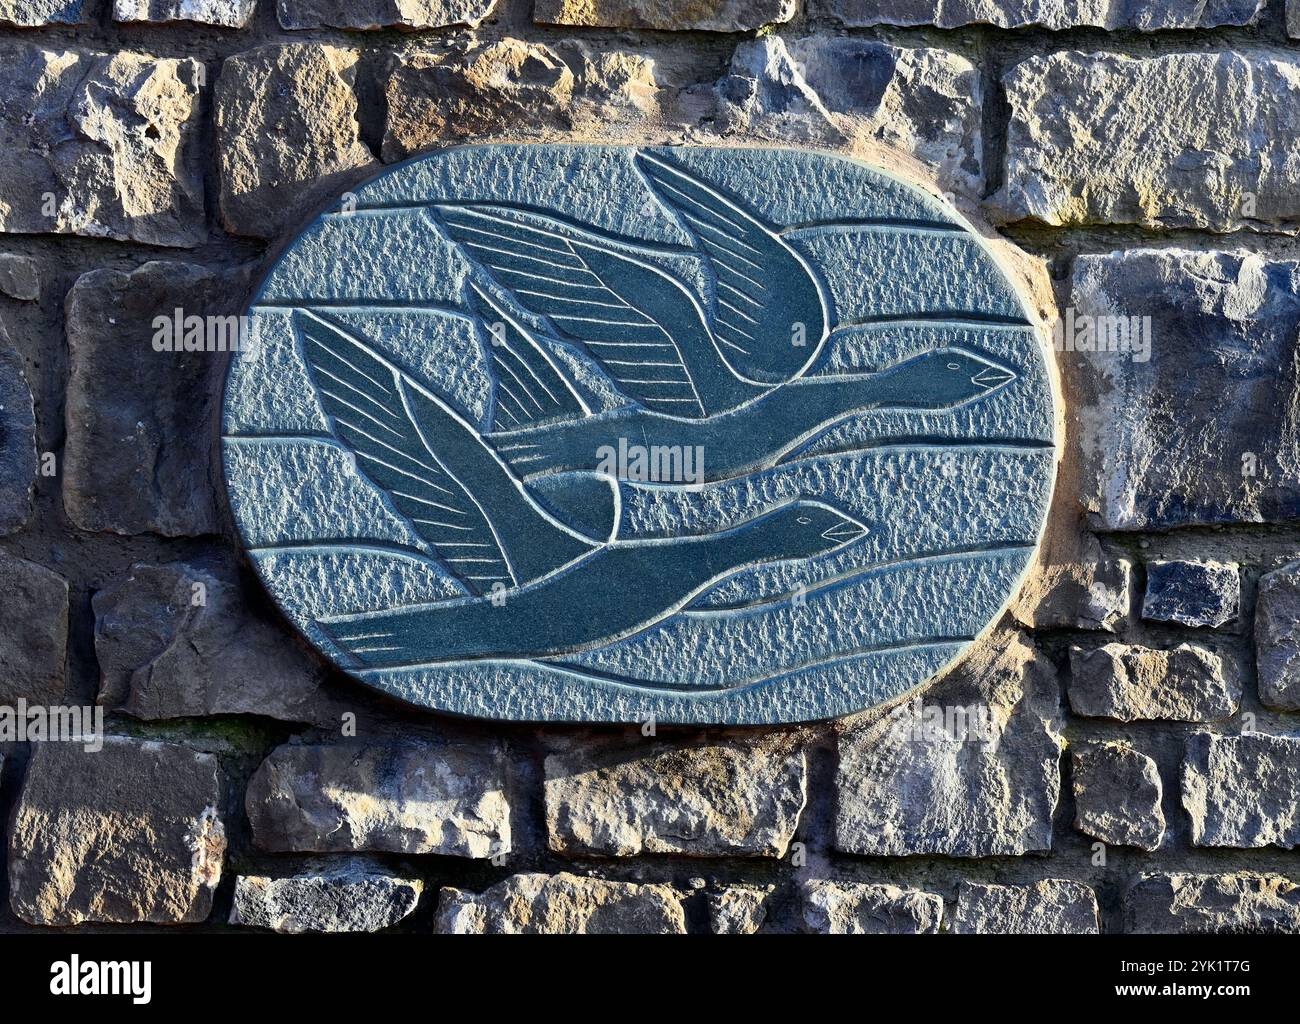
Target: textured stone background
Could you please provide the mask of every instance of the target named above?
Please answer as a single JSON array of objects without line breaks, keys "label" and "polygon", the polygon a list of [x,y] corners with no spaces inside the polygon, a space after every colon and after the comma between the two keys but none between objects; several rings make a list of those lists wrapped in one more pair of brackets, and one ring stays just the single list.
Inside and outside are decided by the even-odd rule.
[{"label": "textured stone background", "polygon": [[[0,931],[49,927],[666,931],[1300,931],[1300,359],[1300,3],[1277,0],[412,0],[0,0],[0,703],[101,702],[113,737],[98,754],[61,744],[0,744],[6,871]],[[1043,263],[1066,316],[1151,317],[1151,354],[1060,352],[1068,447],[1042,566],[991,639],[921,697],[928,708],[976,710],[992,731],[976,738],[924,727],[930,712],[913,702],[837,722],[788,730],[570,729],[464,723],[404,710],[336,677],[288,631],[240,562],[220,490],[213,423],[224,356],[156,353],[150,345],[154,315],[234,313],[276,245],[320,203],[383,165],[434,145],[500,136],[658,141],[770,140],[872,156],[885,146]]]}]

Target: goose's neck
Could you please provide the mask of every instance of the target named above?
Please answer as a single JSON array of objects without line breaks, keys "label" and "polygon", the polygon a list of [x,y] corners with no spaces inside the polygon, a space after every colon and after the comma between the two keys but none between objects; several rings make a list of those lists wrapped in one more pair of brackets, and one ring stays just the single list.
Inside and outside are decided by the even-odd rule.
[{"label": "goose's neck", "polygon": [[777,391],[776,396],[785,393],[793,409],[797,409],[800,417],[815,417],[818,421],[848,414],[855,411],[894,405],[905,406],[917,404],[921,397],[908,387],[901,375],[887,370],[876,373],[803,378]]},{"label": "goose's neck", "polygon": [[772,528],[765,520],[769,517],[757,519],[721,533],[695,538],[696,542],[711,549],[716,557],[708,561],[719,568],[725,564],[726,568],[720,575],[728,575],[745,567],[770,562],[790,556],[780,530]]}]

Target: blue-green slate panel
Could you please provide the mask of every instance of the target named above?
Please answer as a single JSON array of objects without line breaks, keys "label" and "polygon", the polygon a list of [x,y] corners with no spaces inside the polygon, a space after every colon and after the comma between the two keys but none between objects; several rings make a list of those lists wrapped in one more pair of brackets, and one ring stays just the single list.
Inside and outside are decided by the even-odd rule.
[{"label": "blue-green slate panel", "polygon": [[978,236],[947,206],[888,174],[847,158],[796,150],[512,145],[453,148],[391,168],[320,216],[286,248],[250,305],[257,340],[233,358],[224,401],[224,466],[231,503],[250,556],[279,607],[318,648],[359,681],[411,703],[457,714],[516,720],[778,723],[838,716],[894,698],[940,672],[1000,614],[1025,572],[1045,521],[1056,461],[1053,395],[1043,352],[1021,297]]}]

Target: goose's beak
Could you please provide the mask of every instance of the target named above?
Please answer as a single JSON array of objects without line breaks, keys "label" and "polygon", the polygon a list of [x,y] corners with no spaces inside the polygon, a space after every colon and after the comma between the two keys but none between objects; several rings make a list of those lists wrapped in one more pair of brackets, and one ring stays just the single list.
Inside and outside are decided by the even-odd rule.
[{"label": "goose's beak", "polygon": [[971,378],[971,382],[987,390],[992,390],[1006,384],[1015,379],[1016,375],[1011,371],[1000,366],[989,365],[982,369]]},{"label": "goose's beak", "polygon": [[865,535],[868,531],[866,527],[856,522],[847,519],[823,532],[821,536],[825,539],[846,543],[853,541]]}]

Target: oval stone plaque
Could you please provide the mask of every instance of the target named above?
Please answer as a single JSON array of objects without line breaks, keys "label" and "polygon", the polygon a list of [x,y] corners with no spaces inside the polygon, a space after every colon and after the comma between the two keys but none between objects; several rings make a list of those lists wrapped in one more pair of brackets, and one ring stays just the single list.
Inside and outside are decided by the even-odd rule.
[{"label": "oval stone plaque", "polygon": [[251,559],[280,608],[316,646],[358,680],[411,703],[458,714],[521,720],[777,723],[839,716],[895,697],[941,671],[1003,610],[1029,563],[1047,511],[1055,468],[1054,399],[1043,353],[1021,298],[980,239],[951,210],[914,187],[853,160],[796,150],[500,145],[450,149],[390,168],[309,225],[276,262],[250,306],[257,342],[234,358],[226,386],[223,439],[228,494]]}]

